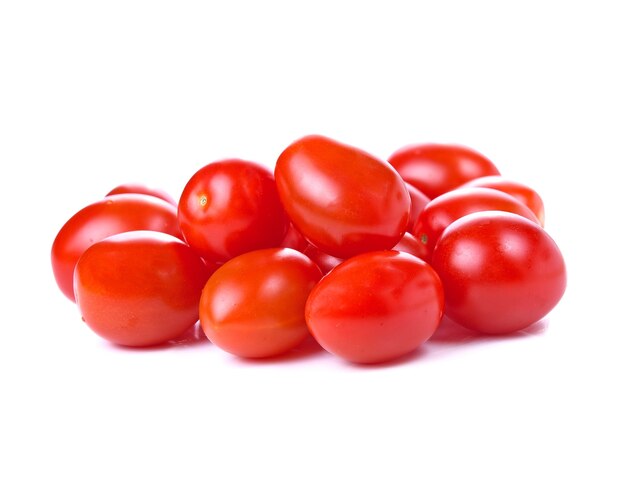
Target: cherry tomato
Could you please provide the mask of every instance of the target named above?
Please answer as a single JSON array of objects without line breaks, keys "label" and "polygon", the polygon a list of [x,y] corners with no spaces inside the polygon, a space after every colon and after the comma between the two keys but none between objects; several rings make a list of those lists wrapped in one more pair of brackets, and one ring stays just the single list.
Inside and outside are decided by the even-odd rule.
[{"label": "cherry tomato", "polygon": [[322,136],[313,135],[305,137],[293,143],[283,151],[277,161],[275,172],[279,194],[287,213],[299,231],[313,244],[322,251],[331,255],[344,258],[363,252],[394,247],[405,231],[409,218],[410,198],[402,179],[388,163],[380,160],[363,151]]},{"label": "cherry tomato", "polygon": [[351,362],[364,363],[382,362],[396,358],[416,349],[432,335],[440,323],[444,304],[442,285],[436,273],[427,263],[406,253],[393,251],[376,251],[353,257],[338,265],[315,286],[306,303],[306,319],[309,329],[320,345],[328,351]]},{"label": "cherry tomato", "polygon": [[287,231],[279,247],[291,248],[303,253],[310,244],[304,237],[295,227],[291,222],[289,225]]},{"label": "cherry tomato", "polygon": [[[329,272],[344,261],[344,259],[329,255],[323,252],[311,244],[309,244],[303,251],[305,255],[306,255],[318,265],[323,273],[325,274]],[[424,246],[413,236],[409,233],[405,233],[397,244],[394,246],[392,250],[403,252],[406,252],[420,258],[424,255]]]},{"label": "cherry tomato", "polygon": [[308,334],[304,316],[305,302],[311,290],[321,277],[320,269],[304,254],[289,248],[275,248],[254,251],[240,255],[221,266],[208,281],[203,289],[200,305],[200,321],[205,334],[217,346],[235,355],[250,358],[262,358],[287,352],[300,343]]},{"label": "cherry tomato", "polygon": [[81,254],[92,244],[111,235],[132,230],[155,230],[181,237],[176,216],[176,208],[167,202],[149,195],[127,193],[109,196],[80,210],[65,223],[57,235],[52,246],[51,257],[53,271],[57,283],[60,289],[70,300],[74,301],[73,280],[74,268]]},{"label": "cherry tomato", "polygon": [[211,272],[200,257],[187,245],[179,239],[164,233],[149,231],[132,231],[111,236],[98,242],[86,250],[77,263],[74,280],[77,304],[85,322],[94,332],[112,343],[128,346],[143,346],[156,345],[178,337],[198,320],[198,306],[202,289]]},{"label": "cherry tomato", "polygon": [[410,184],[408,183],[404,183],[410,196],[411,201],[410,212],[410,217],[409,221],[407,225],[407,232],[412,232],[418,219],[419,215],[424,208],[428,203],[430,199],[418,189]]},{"label": "cherry tomato", "polygon": [[235,256],[252,250],[279,246],[288,228],[288,220],[281,205],[272,173],[262,165],[238,159],[228,159],[208,164],[195,173],[185,186],[179,202],[178,216],[182,233],[189,245],[210,262],[224,262]]},{"label": "cherry tomato", "polygon": [[390,164],[398,171],[405,181],[413,185],[430,198],[434,198],[463,184],[472,179],[483,176],[500,174],[497,168],[489,159],[477,152],[464,146],[437,144],[422,144],[420,145],[409,145],[393,153],[389,160]]},{"label": "cherry tomato", "polygon": [[566,285],[566,270],[562,255],[554,241],[540,226],[518,215],[505,212],[488,211],[473,213],[459,219],[446,228],[435,248],[432,259],[432,265],[442,279],[445,295],[445,314],[462,325],[479,332],[489,334],[507,334],[524,328],[543,318],[559,301],[564,293]]},{"label": "cherry tomato", "polygon": [[424,254],[424,245],[419,241],[410,233],[405,233],[398,243],[394,246],[392,250],[408,253],[416,257],[423,259]]},{"label": "cherry tomato", "polygon": [[430,261],[433,249],[445,228],[457,219],[472,212],[493,210],[506,211],[518,214],[538,224],[538,220],[530,209],[509,195],[500,191],[484,188],[462,188],[445,193],[431,201],[423,210],[414,229],[414,235],[424,246],[426,253],[425,260]]},{"label": "cherry tomato", "polygon": [[311,244],[308,244],[303,251],[304,254],[308,256],[311,260],[317,264],[323,274],[325,274],[331,271],[335,267],[344,261],[344,259],[334,256],[327,254]]},{"label": "cherry tomato", "polygon": [[469,181],[460,187],[479,187],[495,189],[506,193],[512,196],[519,201],[527,206],[535,215],[543,227],[545,224],[545,214],[543,201],[537,192],[531,188],[519,182],[504,178],[501,176],[485,176]]},{"label": "cherry tomato", "polygon": [[170,196],[167,192],[156,189],[150,188],[142,184],[134,183],[127,183],[118,186],[112,189],[106,196],[110,196],[118,194],[130,193],[143,194],[152,196],[157,197],[166,201],[175,206],[177,206],[176,200]]}]

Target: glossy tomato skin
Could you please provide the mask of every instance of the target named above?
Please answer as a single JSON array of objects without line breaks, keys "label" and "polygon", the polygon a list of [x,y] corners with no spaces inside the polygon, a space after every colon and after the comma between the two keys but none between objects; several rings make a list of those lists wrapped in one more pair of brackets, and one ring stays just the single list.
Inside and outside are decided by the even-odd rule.
[{"label": "glossy tomato skin", "polygon": [[545,224],[545,213],[543,200],[539,194],[533,189],[519,182],[508,179],[501,176],[485,176],[469,181],[460,187],[480,187],[498,190],[506,193],[512,196],[519,201],[527,206],[535,215],[543,227]]},{"label": "glossy tomato skin", "polygon": [[495,210],[506,211],[518,214],[540,225],[540,223],[531,210],[508,194],[496,190],[484,188],[462,188],[445,193],[431,201],[423,210],[413,232],[414,236],[423,244],[426,255],[424,259],[429,261],[435,246],[444,229],[457,219],[473,212]]},{"label": "glossy tomato skin", "polygon": [[416,349],[432,335],[440,323],[444,302],[442,285],[436,273],[427,263],[406,253],[394,251],[376,251],[353,257],[340,264],[322,279],[310,294],[306,306],[306,319],[309,329],[320,345],[328,351],[348,361],[358,363],[374,363],[392,360]]},{"label": "glossy tomato skin", "polygon": [[500,174],[495,165],[487,158],[478,152],[464,146],[440,144],[421,144],[405,146],[391,155],[389,162],[400,174],[406,182],[410,183],[432,199],[463,184],[470,180],[483,176]]},{"label": "glossy tomato skin", "polygon": [[166,192],[159,189],[155,189],[139,183],[125,183],[114,188],[105,196],[112,196],[118,194],[132,193],[150,195],[164,200],[176,207],[177,203],[173,197]]},{"label": "glossy tomato skin", "polygon": [[417,222],[418,218],[422,211],[425,207],[430,201],[428,197],[418,189],[409,183],[405,183],[406,188],[409,193],[411,201],[410,212],[410,217],[409,221],[407,225],[407,232],[412,232]]},{"label": "glossy tomato skin", "polygon": [[300,252],[304,252],[305,250],[310,244],[304,237],[295,227],[291,222],[289,225],[287,231],[279,247],[295,249]]},{"label": "glossy tomato skin", "polygon": [[445,314],[466,327],[485,334],[505,334],[520,330],[538,321],[554,308],[564,293],[566,286],[566,269],[562,254],[553,240],[539,225],[515,214],[504,212],[487,211],[470,214],[452,223],[444,232],[436,246],[432,260],[432,266],[438,273],[442,281],[446,299]]},{"label": "glossy tomato skin", "polygon": [[303,251],[303,253],[318,265],[323,274],[327,274],[329,272],[335,267],[345,260],[325,253],[313,245],[312,244],[308,244]]},{"label": "glossy tomato skin", "polygon": [[403,236],[398,243],[394,246],[392,250],[401,252],[405,252],[422,259],[425,254],[423,244],[419,241],[411,234],[407,232]]},{"label": "glossy tomato skin", "polygon": [[248,252],[232,259],[220,267],[207,282],[203,290],[200,305],[200,317],[201,325],[209,340],[219,347],[237,356],[249,358],[263,358],[288,352],[308,336],[304,315],[305,302],[311,290],[321,277],[320,269],[304,254],[289,248],[273,248]]},{"label": "glossy tomato skin", "polygon": [[148,195],[127,193],[107,197],[88,206],[79,211],[66,222],[58,233],[53,243],[51,254],[52,267],[56,281],[60,289],[70,300],[74,301],[73,279],[74,269],[80,256],[89,246],[104,238],[118,233],[135,230],[152,230],[162,232],[182,238],[178,225],[175,207],[166,201]]},{"label": "glossy tomato skin", "polygon": [[279,246],[288,228],[288,220],[279,199],[272,173],[262,165],[239,159],[227,159],[208,164],[195,173],[186,184],[179,201],[178,216],[182,233],[188,244],[210,262],[224,262],[235,256],[252,250]]},{"label": "glossy tomato skin", "polygon": [[285,209],[291,220],[308,241],[327,254],[344,258],[368,251],[392,248],[405,231],[409,218],[410,198],[402,179],[390,165],[363,151],[319,135],[312,135],[299,139],[286,148],[277,160],[275,173],[278,190]]},{"label": "glossy tomato skin", "polygon": [[95,333],[115,344],[138,347],[156,345],[177,338],[198,320],[198,306],[202,289],[211,272],[202,259],[187,245],[179,239],[167,234],[151,231],[132,231],[111,236],[93,245],[84,252],[76,267],[74,281],[77,304],[85,322]]},{"label": "glossy tomato skin", "polygon": [[[310,244],[302,251],[306,255],[318,265],[323,273],[326,274],[344,261],[344,259],[329,255],[323,252],[311,244]],[[424,255],[424,247],[410,233],[405,233],[397,244],[391,249],[395,251],[406,252],[420,258]]]}]

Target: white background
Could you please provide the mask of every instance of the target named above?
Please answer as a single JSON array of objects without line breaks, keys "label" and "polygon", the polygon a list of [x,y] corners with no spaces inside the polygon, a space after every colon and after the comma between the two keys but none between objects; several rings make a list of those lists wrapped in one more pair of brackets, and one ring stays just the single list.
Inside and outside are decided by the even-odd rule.
[{"label": "white background", "polygon": [[[624,298],[623,177],[626,94],[624,17],[617,2],[317,2],[10,1],[0,2],[0,137],[2,230],[0,254],[2,303],[1,340],[0,476],[570,476],[624,476],[624,367],[626,363]],[[449,326],[417,353],[387,367],[350,366],[307,344],[285,358],[261,362],[238,360],[197,337],[188,336],[177,345],[135,352],[106,344],[84,326],[76,309],[56,288],[48,259],[53,238],[65,219],[121,182],[138,181],[179,194],[190,175],[211,160],[236,156],[272,165],[282,148],[309,132],[325,134],[385,158],[404,144],[427,141],[464,143],[490,156],[505,176],[527,183],[542,193],[547,208],[547,229],[561,247],[568,265],[569,285],[563,301],[543,322],[513,338],[481,339]]]}]

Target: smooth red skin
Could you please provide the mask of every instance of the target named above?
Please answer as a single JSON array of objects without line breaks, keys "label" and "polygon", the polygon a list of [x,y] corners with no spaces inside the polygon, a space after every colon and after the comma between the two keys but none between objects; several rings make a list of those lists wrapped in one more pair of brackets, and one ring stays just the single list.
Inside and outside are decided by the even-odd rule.
[{"label": "smooth red skin", "polygon": [[477,177],[500,174],[495,165],[483,155],[469,148],[458,145],[432,144],[407,145],[391,155],[389,162],[400,174],[404,180],[417,188],[430,198],[434,198],[463,184]]},{"label": "smooth red skin", "polygon": [[305,250],[310,244],[306,239],[295,227],[291,222],[289,225],[287,231],[279,247],[289,248],[294,249],[300,252],[304,252]]},{"label": "smooth red skin", "polygon": [[311,290],[321,277],[320,269],[304,254],[289,248],[273,248],[250,252],[239,256],[222,265],[208,281],[202,293],[200,304],[200,320],[202,328],[211,342],[224,350],[240,357],[253,358],[263,358],[288,352],[308,336],[304,315],[305,302]]},{"label": "smooth red skin", "polygon": [[566,286],[566,269],[562,255],[552,238],[537,224],[512,213],[488,211],[470,214],[456,221],[445,230],[434,251],[432,265],[442,280],[446,300],[445,315],[466,327],[485,334],[506,334],[520,330],[540,320],[554,308],[564,293]]},{"label": "smooth red skin", "polygon": [[392,360],[416,349],[432,335],[440,323],[444,304],[443,289],[440,281],[433,269],[423,261],[408,254],[395,251],[377,251],[360,255],[347,260],[328,273],[312,291],[307,302],[305,312],[307,324],[313,336],[324,349],[348,361],[358,363],[374,363]]},{"label": "smooth red skin", "polygon": [[[320,267],[321,271],[326,274],[344,261],[344,259],[329,255],[321,251],[310,243],[303,252]],[[392,250],[402,252],[406,252],[420,258],[423,253],[423,247],[416,238],[409,233],[405,233],[397,244],[393,248]]]},{"label": "smooth red skin", "polygon": [[486,176],[469,181],[460,187],[480,187],[498,190],[506,193],[512,196],[519,201],[527,206],[535,215],[539,221],[541,226],[545,226],[545,211],[543,201],[538,193],[533,189],[519,182],[504,178],[501,176]]},{"label": "smooth red skin", "polygon": [[113,188],[110,192],[106,194],[106,197],[118,194],[133,193],[153,196],[165,200],[177,208],[177,203],[175,199],[166,192],[158,189],[154,189],[138,183],[126,183]]},{"label": "smooth red skin", "polygon": [[429,262],[437,242],[446,227],[459,218],[474,212],[485,211],[506,211],[520,215],[540,225],[539,221],[530,209],[510,195],[500,191],[486,188],[461,188],[444,194],[431,201],[423,210],[412,234],[424,245],[425,255],[424,259]]},{"label": "smooth red skin", "polygon": [[314,262],[318,265],[323,274],[327,274],[329,272],[335,267],[345,260],[325,253],[313,245],[309,243],[305,248],[303,252],[308,257]]},{"label": "smooth red skin", "polygon": [[58,233],[52,245],[51,256],[52,267],[57,284],[66,297],[74,301],[73,279],[74,269],[79,258],[86,249],[93,244],[109,236],[123,232],[135,230],[151,230],[158,231],[182,238],[178,225],[175,207],[163,200],[149,195],[129,193],[106,197],[80,210],[65,223]]},{"label": "smooth red skin", "polygon": [[187,243],[208,261],[222,263],[236,256],[252,250],[279,246],[287,230],[288,220],[279,199],[272,173],[264,166],[248,161],[237,159],[228,159],[210,163],[199,170],[190,178],[183,191],[179,202],[178,215],[181,230]]},{"label": "smooth red skin", "polygon": [[291,220],[308,241],[327,254],[344,258],[372,250],[388,249],[394,246],[405,231],[409,218],[410,198],[402,179],[389,164],[363,151],[322,136],[314,135],[299,139],[286,148],[277,160],[275,175],[280,198]]},{"label": "smooth red skin", "polygon": [[430,198],[425,195],[419,189],[408,183],[404,183],[410,196],[411,201],[410,212],[410,217],[409,221],[407,225],[407,232],[412,232],[417,222],[419,216],[422,211],[426,205],[430,202]]},{"label": "smooth red skin", "polygon": [[407,232],[403,236],[398,243],[394,246],[392,250],[408,253],[418,258],[422,258],[423,252],[423,247],[421,243],[411,234]]},{"label": "smooth red skin", "polygon": [[76,267],[74,282],[78,307],[86,324],[98,335],[111,342],[121,345],[138,347],[156,345],[177,338],[198,320],[198,306],[202,289],[212,271],[190,247],[177,238],[164,233],[144,231],[133,231],[112,236],[101,241],[88,248],[81,257]]}]

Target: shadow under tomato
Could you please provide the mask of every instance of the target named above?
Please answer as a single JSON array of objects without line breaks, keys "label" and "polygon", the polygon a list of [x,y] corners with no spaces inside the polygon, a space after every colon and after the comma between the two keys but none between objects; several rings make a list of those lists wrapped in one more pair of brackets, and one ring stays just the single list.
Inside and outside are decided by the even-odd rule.
[{"label": "shadow under tomato", "polygon": [[310,334],[297,346],[286,353],[270,357],[260,358],[249,358],[233,356],[233,359],[247,365],[266,365],[284,363],[307,360],[326,352],[324,350]]},{"label": "shadow under tomato", "polygon": [[543,335],[547,329],[549,323],[544,319],[539,321],[521,330],[507,334],[493,335],[483,334],[469,329],[444,316],[440,326],[429,340],[430,343],[437,344],[461,344],[481,342],[493,342],[518,339],[533,336]]},{"label": "shadow under tomato", "polygon": [[199,322],[197,322],[178,337],[162,344],[140,347],[135,347],[116,344],[108,344],[112,347],[121,350],[135,352],[148,352],[165,350],[175,348],[189,348],[201,346],[204,346],[210,343],[202,329]]},{"label": "shadow under tomato", "polygon": [[422,360],[430,353],[425,345],[425,343],[416,349],[392,360],[375,363],[355,363],[344,361],[344,364],[349,367],[359,369],[381,369],[400,366],[413,362],[418,362]]}]

